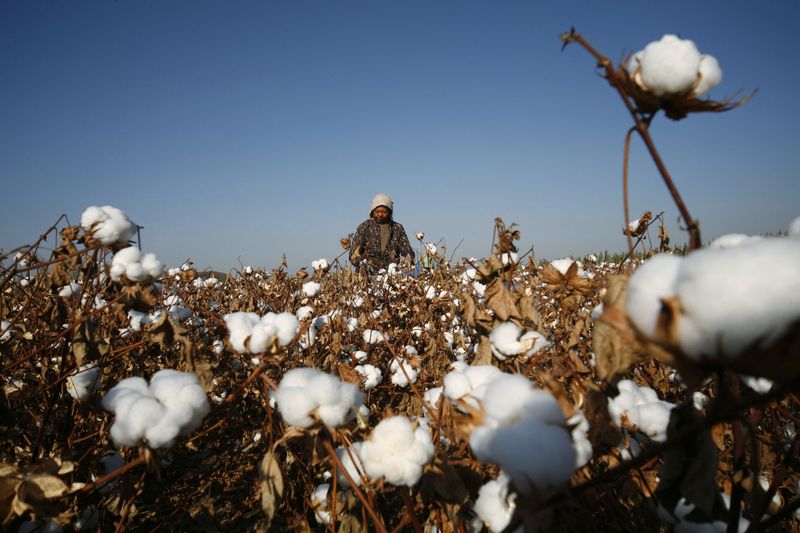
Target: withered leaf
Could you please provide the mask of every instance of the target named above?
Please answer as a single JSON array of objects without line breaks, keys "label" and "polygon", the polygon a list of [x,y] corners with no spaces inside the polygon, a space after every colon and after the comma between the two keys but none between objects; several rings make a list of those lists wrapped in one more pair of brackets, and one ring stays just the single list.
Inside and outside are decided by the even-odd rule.
[{"label": "withered leaf", "polygon": [[491,281],[486,287],[484,295],[486,302],[486,306],[494,312],[496,317],[504,321],[512,318],[521,319],[520,313],[517,309],[512,296],[500,277]]},{"label": "withered leaf", "polygon": [[348,513],[343,515],[338,518],[338,533],[365,533],[367,530],[362,523],[359,518],[352,514]]},{"label": "withered leaf", "polygon": [[261,503],[262,509],[266,516],[268,521],[272,520],[282,500],[284,492],[284,484],[283,475],[276,457],[274,451],[270,451],[265,454],[260,463],[259,467],[259,471],[261,482]]},{"label": "withered leaf", "polygon": [[483,335],[480,339],[472,364],[473,366],[482,365],[488,365],[492,364],[492,355],[490,342],[487,336]]},{"label": "withered leaf", "polygon": [[463,503],[468,499],[469,495],[467,490],[463,482],[454,468],[447,462],[437,457],[429,468],[427,468],[422,480],[422,490],[429,493],[436,499],[440,499],[452,503]]},{"label": "withered leaf", "polygon": [[176,341],[183,343],[191,342],[187,336],[188,329],[175,322],[169,313],[162,313],[159,319],[148,326],[146,330],[150,336],[153,342],[157,342],[162,350],[166,350]]}]

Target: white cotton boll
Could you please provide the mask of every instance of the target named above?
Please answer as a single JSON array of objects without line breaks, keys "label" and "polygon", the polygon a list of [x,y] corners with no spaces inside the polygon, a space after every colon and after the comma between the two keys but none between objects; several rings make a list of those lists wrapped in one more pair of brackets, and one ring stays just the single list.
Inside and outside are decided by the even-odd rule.
[{"label": "white cotton boll", "polygon": [[567,482],[573,473],[576,460],[576,454],[570,435],[563,426],[556,426],[537,419],[532,414],[497,428],[491,428],[484,425],[476,428],[470,438],[470,445],[478,460],[496,463],[510,476],[518,490],[523,493],[530,492],[533,487],[539,490],[554,488]]},{"label": "white cotton boll", "polygon": [[319,270],[324,271],[328,270],[329,266],[328,262],[325,258],[321,258],[319,259],[311,262],[311,266],[315,271]]},{"label": "white cotton boll", "polygon": [[311,318],[313,314],[313,308],[310,306],[301,306],[297,311],[296,316],[299,321],[303,321],[307,320]]},{"label": "white cotton boll", "polygon": [[127,243],[135,231],[135,225],[130,221],[125,213],[121,210],[111,206],[102,206],[104,207],[91,206],[84,211],[81,217],[81,226],[85,229],[91,229],[94,237],[104,245],[123,244]]},{"label": "white cotton boll", "polygon": [[472,286],[476,294],[480,297],[484,297],[486,288],[486,285],[483,284],[477,281],[472,282]]},{"label": "white cotton boll", "polygon": [[493,380],[487,385],[482,402],[484,413],[491,423],[501,426],[517,419],[522,416],[532,416],[545,423],[563,426],[565,422],[563,412],[557,402],[550,393],[534,388],[529,380],[519,375],[505,374]]},{"label": "white cotton boll", "polygon": [[745,375],[740,375],[741,381],[757,393],[764,394],[768,392],[772,389],[774,382],[770,380],[765,378],[761,378]]},{"label": "white cotton boll", "polygon": [[356,366],[355,369],[363,379],[364,390],[369,390],[379,385],[382,381],[382,373],[380,369],[370,364]]},{"label": "white cotton boll", "polygon": [[649,43],[644,49],[640,60],[642,81],[649,91],[657,96],[662,96],[682,93],[688,90],[695,81],[700,65],[701,56],[694,43],[690,40],[683,40],[674,35],[667,34],[659,41]]},{"label": "white cotton boll", "polygon": [[303,294],[308,297],[314,297],[321,291],[321,286],[318,282],[310,281],[303,284],[302,289]]},{"label": "white cotton boll", "polygon": [[692,91],[693,96],[700,97],[719,84],[722,79],[722,72],[717,59],[713,56],[706,54],[702,54],[700,60],[699,69],[699,73],[701,77],[698,83]]},{"label": "white cotton boll", "polygon": [[501,261],[504,266],[511,264],[516,264],[518,261],[518,255],[513,252],[505,253],[501,254]]},{"label": "white cotton boll", "polygon": [[5,342],[10,338],[12,331],[10,322],[3,319],[0,323],[0,342]]},{"label": "white cotton boll", "polygon": [[[336,452],[345,470],[356,485],[360,487],[362,480],[362,475],[367,475],[360,457],[362,452],[363,442],[354,442],[352,446],[348,449],[341,447],[337,448]],[[349,487],[349,483],[343,473],[339,471],[337,476],[340,484],[345,487]]]},{"label": "white cotton boll", "polygon": [[115,411],[116,419],[110,430],[110,435],[117,446],[136,446],[140,444],[147,430],[158,423],[163,415],[165,410],[162,404],[150,396],[142,395],[132,391],[128,391],[128,395],[124,395],[120,404],[120,408]]},{"label": "white cotton boll", "polygon": [[637,269],[631,277],[628,284],[627,305],[627,312],[633,323],[640,332],[649,337],[655,338],[657,321],[662,305],[661,299],[670,297],[675,295],[675,283],[681,266],[682,258],[667,254],[659,254],[650,259]]},{"label": "white cotton boll", "polygon": [[573,428],[571,431],[571,436],[576,454],[575,468],[581,468],[592,458],[593,452],[593,448],[591,442],[589,441],[588,434],[590,427],[588,420],[585,415],[581,410],[576,408],[575,412],[567,421],[567,425]]},{"label": "white cotton boll", "polygon": [[344,318],[345,325],[347,326],[348,331],[352,333],[353,332],[358,328],[358,321],[355,317]]},{"label": "white cotton boll", "polygon": [[308,427],[314,423],[312,415],[328,426],[339,426],[345,422],[350,411],[361,403],[362,397],[355,385],[342,382],[330,375],[312,368],[297,368],[286,372],[274,394],[279,411],[288,424],[300,427]]},{"label": "white cotton boll", "polygon": [[223,316],[227,328],[229,332],[229,338],[232,348],[239,353],[248,353],[248,349],[245,346],[245,341],[252,335],[254,327],[260,325],[260,319],[256,313],[248,312],[235,312]]},{"label": "white cotton boll", "polygon": [[425,295],[426,299],[432,299],[436,296],[437,292],[437,290],[435,286],[428,286]]},{"label": "white cotton boll", "polygon": [[641,58],[644,50],[640,50],[631,56],[625,64],[625,68],[629,76],[632,78],[640,67]]},{"label": "white cotton boll", "polygon": [[549,349],[552,345],[552,343],[546,339],[543,335],[535,331],[527,331],[520,339],[520,343],[525,351],[525,356],[531,356]]},{"label": "white cotton boll", "polygon": [[379,331],[370,329],[365,329],[362,335],[363,341],[368,344],[377,344],[384,341],[388,338]]},{"label": "white cotton boll", "polygon": [[501,360],[505,360],[506,357],[519,354],[522,350],[519,340],[521,334],[521,330],[517,325],[512,322],[505,322],[494,327],[490,333],[489,340],[491,344],[492,352]]},{"label": "white cotton boll", "polygon": [[418,355],[418,351],[414,346],[410,345],[406,345],[405,347],[404,345],[403,351],[405,355],[413,357]]},{"label": "white cotton boll", "polygon": [[283,312],[277,314],[270,312],[262,318],[262,322],[266,325],[272,325],[276,328],[279,345],[284,347],[290,344],[299,330],[300,326],[299,322],[296,316],[291,313]]},{"label": "white cotton boll", "polygon": [[717,249],[728,248],[761,240],[764,238],[760,236],[751,236],[743,234],[726,234],[715,239],[709,243],[708,248],[713,248]]},{"label": "white cotton boll", "polygon": [[60,288],[58,295],[65,298],[76,297],[80,296],[82,289],[82,285],[76,282],[72,282]]},{"label": "white cotton boll", "polygon": [[284,420],[289,425],[304,428],[309,427],[314,424],[314,420],[311,415],[317,406],[316,401],[309,395],[305,389],[296,387],[290,388],[284,387],[283,389],[279,388],[274,394],[275,401]]},{"label": "white cotton boll", "polygon": [[158,259],[156,255],[152,253],[147,253],[142,257],[141,261],[141,265],[146,275],[152,278],[156,278],[160,277],[163,271],[163,265]]},{"label": "white cotton boll", "polygon": [[479,494],[474,506],[474,511],[478,516],[492,531],[497,532],[503,531],[509,523],[512,517],[515,507],[516,495],[513,493],[509,494],[508,485],[510,480],[506,474],[502,472],[496,480],[491,480],[479,488]]},{"label": "white cotton boll", "polygon": [[585,273],[583,269],[580,261],[577,261],[571,258],[564,258],[562,259],[555,260],[549,263],[561,273],[561,274],[566,275],[566,274],[573,263],[577,263],[577,274],[580,276],[584,276]]},{"label": "white cotton boll", "polygon": [[317,336],[318,330],[313,324],[308,327],[306,331],[301,334],[298,339],[298,343],[303,350],[307,350],[316,343]]},{"label": "white cotton boll", "polygon": [[366,360],[367,356],[367,352],[360,350],[356,350],[358,351],[353,352],[353,358],[357,361],[362,361]]},{"label": "white cotton boll", "polygon": [[472,391],[472,386],[465,372],[451,372],[445,375],[443,381],[444,392],[447,398],[455,400],[467,395]]},{"label": "white cotton boll", "polygon": [[800,217],[795,217],[790,224],[788,230],[788,237],[800,237]]},{"label": "white cotton boll", "polygon": [[609,399],[608,410],[612,420],[618,425],[622,425],[622,415],[625,415],[629,422],[655,441],[662,442],[666,440],[669,417],[674,404],[665,401],[659,400],[655,391],[648,387],[640,387],[630,380],[621,380],[617,386],[620,394],[614,398]]},{"label": "white cotton boll", "polygon": [[332,517],[328,507],[327,496],[331,485],[327,483],[322,483],[316,487],[310,498],[312,507],[317,523],[323,525],[329,525],[332,521]]},{"label": "white cotton boll", "polygon": [[143,325],[151,323],[155,321],[155,316],[153,315],[138,311],[132,309],[128,311],[128,315],[130,320],[130,324],[131,328],[135,331],[141,331]]},{"label": "white cotton boll", "polygon": [[94,364],[87,364],[81,366],[72,374],[67,378],[66,387],[67,391],[72,398],[83,402],[87,400],[92,392],[97,388],[100,369]]},{"label": "white cotton boll", "polygon": [[391,377],[391,382],[399,387],[403,388],[409,385],[409,383],[415,383],[418,375],[416,370],[407,361],[394,359],[390,365],[390,369],[393,373]]},{"label": "white cotton boll", "polygon": [[704,249],[691,254],[684,259],[675,287],[684,314],[679,315],[678,328],[679,345],[686,354],[697,359],[718,355],[737,357],[755,344],[768,345],[785,332],[786,328],[800,317],[800,278],[797,274],[800,263],[800,241],[786,238],[768,238],[727,249]]},{"label": "white cotton boll", "polygon": [[434,446],[428,430],[422,427],[414,428],[409,420],[402,416],[395,416],[382,420],[372,432],[368,440],[363,443],[361,454],[361,458],[366,471],[369,476],[375,478],[385,477],[386,481],[394,485],[403,485],[411,487],[418,481],[422,473],[422,467],[430,461],[434,452]]},{"label": "white cotton boll", "polygon": [[423,398],[426,404],[433,407],[436,407],[443,393],[443,387],[435,387],[424,391]]},{"label": "white cotton boll", "polygon": [[128,279],[132,281],[144,281],[147,277],[147,275],[140,263],[130,263],[126,265],[125,275]]},{"label": "white cotton boll", "polygon": [[433,256],[437,255],[438,251],[436,244],[432,243],[425,243],[424,246],[425,249],[425,253],[431,256]]},{"label": "white cotton boll", "polygon": [[104,409],[110,411],[116,411],[123,402],[127,401],[126,396],[132,394],[140,396],[152,396],[146,380],[140,377],[131,377],[122,380],[114,387],[107,392],[101,403]]}]

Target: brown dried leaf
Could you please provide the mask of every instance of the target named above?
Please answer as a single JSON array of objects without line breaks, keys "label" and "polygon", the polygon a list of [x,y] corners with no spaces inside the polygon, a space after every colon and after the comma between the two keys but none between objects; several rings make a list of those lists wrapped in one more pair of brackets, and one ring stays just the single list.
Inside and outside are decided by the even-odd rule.
[{"label": "brown dried leaf", "polygon": [[486,302],[486,306],[494,312],[496,317],[504,321],[514,318],[520,320],[521,316],[509,291],[506,287],[501,278],[497,277],[488,284],[484,294]]},{"label": "brown dried leaf", "polygon": [[273,451],[269,451],[264,455],[259,466],[259,473],[261,481],[261,505],[268,521],[272,520],[276,512],[282,501],[284,490],[284,481],[280,466]]},{"label": "brown dried leaf", "polygon": [[472,364],[473,366],[482,365],[488,365],[492,364],[492,355],[490,342],[487,336],[483,335],[480,339]]},{"label": "brown dried leaf", "polygon": [[460,504],[465,502],[469,496],[467,489],[455,469],[448,463],[437,457],[436,457],[432,465],[427,468],[422,480],[422,490],[427,493],[431,494],[435,500],[441,499],[447,502]]},{"label": "brown dried leaf", "polygon": [[186,335],[189,330],[174,321],[169,313],[162,313],[159,320],[149,325],[146,330],[153,342],[157,342],[162,350],[168,349],[176,341],[183,343],[191,342]]}]

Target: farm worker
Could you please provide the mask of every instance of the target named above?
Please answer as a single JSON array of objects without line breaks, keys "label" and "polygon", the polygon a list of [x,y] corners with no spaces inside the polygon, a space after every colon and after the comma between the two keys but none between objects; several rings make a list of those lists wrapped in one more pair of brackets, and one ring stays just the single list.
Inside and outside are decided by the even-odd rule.
[{"label": "farm worker", "polygon": [[387,194],[379,193],[372,199],[370,207],[370,217],[359,225],[351,242],[349,258],[351,263],[359,270],[366,269],[373,272],[386,267],[391,263],[397,263],[406,258],[413,263],[414,254],[403,226],[393,220],[393,202]]}]

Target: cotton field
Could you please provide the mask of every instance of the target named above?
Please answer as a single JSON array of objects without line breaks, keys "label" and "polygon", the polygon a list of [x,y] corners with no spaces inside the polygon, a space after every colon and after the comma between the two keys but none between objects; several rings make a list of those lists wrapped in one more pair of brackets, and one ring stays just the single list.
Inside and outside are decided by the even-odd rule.
[{"label": "cotton field", "polygon": [[[521,230],[496,218],[491,256],[456,259],[416,231],[422,263],[394,264],[376,273],[355,272],[339,258],[320,258],[296,272],[250,266],[221,275],[196,270],[191,263],[169,266],[131,241],[137,227],[121,206],[86,206],[76,227],[56,223],[35,243],[0,257],[0,379],[4,385],[0,421],[0,520],[7,531],[135,530],[196,531],[691,531],[800,530],[800,218],[786,221],[787,231],[778,236],[726,235],[704,247],[672,248],[662,226],[659,246],[642,244],[642,236],[661,216],[644,215],[623,227],[626,236],[639,239],[621,261],[602,261],[595,257],[542,258],[516,249]],[[673,118],[692,111],[723,76],[717,61],[690,42],[669,34],[629,57],[614,73],[637,92],[638,114],[662,109]],[[565,40],[582,41],[573,31]]]}]

